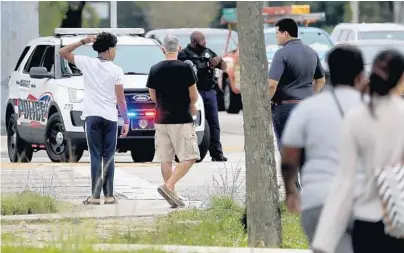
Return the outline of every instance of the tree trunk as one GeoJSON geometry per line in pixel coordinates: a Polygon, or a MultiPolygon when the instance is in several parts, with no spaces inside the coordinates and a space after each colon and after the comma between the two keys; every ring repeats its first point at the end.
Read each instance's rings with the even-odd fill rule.
{"type": "Polygon", "coordinates": [[[61,28],[81,28],[82,26],[82,15],[86,2],[84,1],[69,1],[68,4],[68,10],[67,10],[65,18],[63,19],[61,24],[61,28]]]}
{"type": "Polygon", "coordinates": [[[262,12],[263,2],[253,1],[255,2],[239,1],[237,5],[237,10],[241,80],[241,90],[243,106],[246,164],[246,185],[247,227],[250,247],[278,247],[281,243],[282,233],[278,195],[275,155],[274,138],[272,127],[272,118],[270,100],[267,86],[268,72],[268,64],[266,56],[263,28],[263,17],[262,12]]]}

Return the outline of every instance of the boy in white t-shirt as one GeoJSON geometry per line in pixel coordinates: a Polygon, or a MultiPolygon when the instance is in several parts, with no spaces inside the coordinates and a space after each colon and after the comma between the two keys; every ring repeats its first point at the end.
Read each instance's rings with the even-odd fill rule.
{"type": "Polygon", "coordinates": [[[116,105],[117,103],[125,124],[122,128],[121,136],[126,136],[129,128],[129,121],[127,115],[127,108],[124,95],[123,82],[124,75],[123,70],[112,62],[115,58],[116,52],[117,36],[104,32],[96,36],[89,36],[78,42],[63,47],[59,52],[60,56],[76,66],[83,73],[84,83],[84,104],[83,115],[85,118],[85,130],[90,156],[92,188],[92,195],[83,202],[83,204],[100,205],[100,199],[101,189],[102,187],[105,199],[103,204],[115,204],[117,202],[113,195],[114,161],[114,156],[116,148],[118,125],[117,127],[118,116],[116,105]],[[88,43],[93,43],[92,48],[99,53],[97,58],[78,55],[71,53],[77,48],[88,43]]]}

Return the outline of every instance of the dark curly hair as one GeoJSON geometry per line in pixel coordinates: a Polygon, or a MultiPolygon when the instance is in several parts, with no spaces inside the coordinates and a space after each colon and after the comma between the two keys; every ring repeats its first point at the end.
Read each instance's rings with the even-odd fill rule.
{"type": "Polygon", "coordinates": [[[106,51],[110,48],[112,48],[116,46],[117,42],[117,37],[111,33],[103,32],[99,34],[98,35],[95,42],[92,44],[93,49],[99,53],[105,52],[106,51]]]}

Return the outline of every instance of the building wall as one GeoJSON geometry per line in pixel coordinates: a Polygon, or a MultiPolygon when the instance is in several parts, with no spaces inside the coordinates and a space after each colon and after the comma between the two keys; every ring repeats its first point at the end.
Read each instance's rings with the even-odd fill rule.
{"type": "Polygon", "coordinates": [[[16,63],[20,54],[25,46],[30,40],[39,36],[38,19],[38,1],[1,1],[1,79],[1,133],[5,134],[5,106],[7,101],[8,83],[8,78],[16,63]]]}

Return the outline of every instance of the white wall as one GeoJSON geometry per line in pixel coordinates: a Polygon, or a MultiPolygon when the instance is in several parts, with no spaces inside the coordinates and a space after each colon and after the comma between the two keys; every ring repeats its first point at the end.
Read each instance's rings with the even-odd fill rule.
{"type": "Polygon", "coordinates": [[[39,36],[38,17],[38,1],[1,1],[1,79],[1,133],[5,134],[5,106],[7,101],[8,83],[8,77],[15,66],[19,56],[25,46],[30,40],[39,36]]]}

